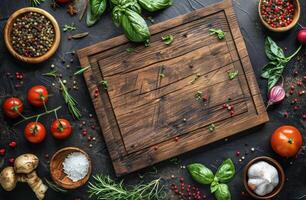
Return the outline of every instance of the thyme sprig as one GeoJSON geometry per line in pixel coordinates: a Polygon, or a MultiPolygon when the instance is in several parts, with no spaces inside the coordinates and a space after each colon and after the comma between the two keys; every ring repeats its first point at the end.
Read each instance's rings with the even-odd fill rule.
{"type": "Polygon", "coordinates": [[[80,119],[82,115],[81,114],[80,110],[78,108],[78,104],[76,100],[70,95],[67,88],[61,79],[59,79],[60,86],[62,94],[62,95],[67,106],[69,111],[74,118],[79,119],[80,119]]]}
{"type": "Polygon", "coordinates": [[[65,24],[63,28],[63,30],[64,32],[76,30],[76,27],[74,23],[70,23],[72,24],[65,24]]]}
{"type": "Polygon", "coordinates": [[[163,188],[160,184],[160,179],[153,180],[147,184],[140,184],[135,186],[128,190],[123,186],[123,181],[117,183],[107,176],[99,175],[95,175],[97,176],[93,176],[95,182],[90,182],[88,188],[89,186],[89,191],[90,197],[95,198],[101,200],[110,200],[108,199],[117,200],[122,200],[120,199],[129,200],[160,200],[165,199],[165,193],[163,192],[163,188]]]}
{"type": "Polygon", "coordinates": [[[42,74],[43,76],[47,76],[57,78],[59,75],[57,70],[55,70],[42,74]]]}

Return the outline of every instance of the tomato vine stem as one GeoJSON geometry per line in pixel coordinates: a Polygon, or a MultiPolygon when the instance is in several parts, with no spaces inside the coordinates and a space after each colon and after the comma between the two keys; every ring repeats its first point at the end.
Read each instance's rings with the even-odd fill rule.
{"type": "Polygon", "coordinates": [[[24,122],[31,119],[36,118],[37,122],[40,117],[41,117],[57,111],[57,110],[61,109],[62,106],[58,106],[60,107],[57,107],[51,110],[48,110],[42,113],[26,117],[25,115],[23,119],[23,120],[20,121],[14,124],[14,126],[15,126],[24,122]]]}

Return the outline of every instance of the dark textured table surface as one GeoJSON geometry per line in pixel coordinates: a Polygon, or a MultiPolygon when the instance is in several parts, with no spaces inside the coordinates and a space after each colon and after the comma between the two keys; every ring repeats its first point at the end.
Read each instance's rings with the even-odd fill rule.
{"type": "MultiPolygon", "coordinates": [[[[94,115],[94,111],[84,80],[80,75],[76,79],[79,90],[72,90],[72,93],[78,100],[83,116],[81,121],[73,121],[68,113],[62,98],[57,89],[52,84],[52,79],[44,77],[40,74],[51,71],[51,65],[54,64],[56,69],[63,74],[63,79],[69,80],[67,84],[71,86],[71,76],[78,68],[79,63],[76,57],[66,54],[66,64],[62,64],[60,58],[66,53],[119,35],[123,33],[113,25],[109,14],[104,15],[99,23],[91,28],[86,27],[84,19],[80,22],[77,16],[70,17],[67,13],[65,8],[59,8],[54,11],[50,7],[51,0],[46,0],[40,7],[50,12],[57,20],[61,26],[74,22],[78,28],[74,33],[89,31],[91,35],[81,40],[67,40],[69,33],[62,33],[62,40],[56,55],[44,63],[37,65],[28,65],[17,61],[8,53],[1,36],[0,43],[0,101],[2,102],[4,98],[11,95],[24,97],[29,87],[38,84],[46,85],[52,95],[48,104],[49,108],[63,105],[58,115],[72,120],[74,130],[72,137],[64,141],[57,141],[49,134],[44,142],[38,145],[33,145],[26,142],[23,135],[24,124],[14,127],[0,115],[0,148],[5,148],[7,152],[4,156],[0,157],[0,169],[8,165],[8,159],[29,152],[36,154],[40,159],[38,173],[40,177],[50,178],[46,154],[52,156],[54,152],[60,148],[68,146],[77,146],[89,153],[93,161],[93,174],[101,173],[115,178],[110,159],[100,130],[94,115]],[[16,71],[25,73],[23,83],[19,88],[14,86],[20,82],[6,75],[10,73],[14,75],[16,71]],[[97,139],[92,142],[88,141],[87,137],[83,137],[81,133],[83,128],[88,129],[90,135],[97,139]],[[17,140],[17,148],[11,150],[7,144],[13,140],[17,140]],[[79,128],[82,121],[86,123],[83,127],[79,128]],[[72,58],[74,63],[69,63],[72,58]],[[93,113],[93,118],[89,117],[93,113]],[[92,126],[96,126],[93,130],[92,126]]],[[[182,166],[195,162],[200,162],[212,168],[219,165],[225,158],[233,158],[237,171],[235,178],[229,183],[233,200],[250,198],[241,194],[244,190],[242,179],[242,169],[249,160],[257,156],[266,155],[275,158],[282,164],[287,178],[284,189],[276,199],[288,200],[293,199],[306,199],[303,195],[306,194],[306,158],[302,151],[296,159],[284,159],[277,156],[271,149],[269,143],[270,136],[274,129],[283,124],[290,124],[299,128],[305,137],[305,131],[306,121],[301,118],[302,114],[306,109],[306,100],[305,96],[301,98],[299,111],[293,112],[290,97],[281,104],[269,110],[270,122],[262,126],[254,128],[229,138],[190,152],[178,157],[179,164],[166,161],[133,174],[124,177],[127,184],[133,184],[142,181],[140,177],[144,176],[144,182],[160,177],[163,179],[163,183],[168,185],[174,182],[178,182],[177,178],[172,180],[171,176],[186,178],[186,182],[194,184],[182,166]],[[236,151],[240,151],[245,160],[239,163],[239,157],[236,156],[236,151]],[[283,113],[289,111],[288,119],[283,117],[283,113]],[[250,152],[252,147],[256,148],[255,152],[250,152]]],[[[267,62],[264,52],[264,39],[266,35],[270,35],[282,47],[287,49],[285,53],[289,54],[297,48],[296,35],[300,27],[296,27],[291,31],[280,34],[274,34],[266,31],[259,21],[257,10],[257,0],[237,0],[233,2],[240,27],[246,43],[247,47],[263,98],[266,100],[266,82],[260,78],[261,67],[267,62]]],[[[191,0],[192,6],[186,0],[174,0],[173,6],[152,16],[156,23],[190,12],[195,8],[199,8],[217,2],[216,0],[198,0],[201,4],[191,0]]],[[[285,87],[288,88],[290,83],[306,75],[305,55],[304,57],[305,47],[296,59],[290,62],[284,72],[285,82],[285,87]],[[298,77],[294,77],[293,71],[299,71],[298,77]]],[[[2,32],[8,16],[18,9],[30,5],[29,1],[2,0],[0,6],[0,27],[2,32]]],[[[19,184],[13,192],[5,192],[0,188],[0,200],[35,199],[34,193],[25,184],[19,184]]],[[[83,187],[65,194],[57,193],[49,189],[46,198],[51,200],[72,199],[78,197],[88,200],[87,187],[83,187]]],[[[300,24],[305,26],[306,14],[306,1],[301,0],[302,12],[300,24]]],[[[207,199],[213,199],[208,186],[200,186],[201,191],[207,195],[207,199]]],[[[39,112],[39,109],[35,109],[26,104],[25,113],[31,114],[39,112]]],[[[49,128],[50,122],[54,117],[50,115],[41,119],[49,128]]],[[[173,194],[169,190],[169,197],[174,199],[173,194]]]]}

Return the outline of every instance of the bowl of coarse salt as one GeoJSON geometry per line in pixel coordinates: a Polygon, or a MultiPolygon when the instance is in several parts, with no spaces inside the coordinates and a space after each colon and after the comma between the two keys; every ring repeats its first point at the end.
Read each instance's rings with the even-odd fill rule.
{"type": "Polygon", "coordinates": [[[84,151],[76,147],[67,147],[57,151],[53,156],[50,162],[50,168],[51,176],[54,182],[59,186],[65,189],[74,189],[79,187],[85,184],[88,180],[91,174],[92,167],[90,158],[88,154],[84,151]]]}

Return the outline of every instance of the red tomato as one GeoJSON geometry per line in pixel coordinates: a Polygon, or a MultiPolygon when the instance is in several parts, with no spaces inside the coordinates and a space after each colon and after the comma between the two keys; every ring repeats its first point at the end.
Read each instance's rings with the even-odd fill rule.
{"type": "Polygon", "coordinates": [[[303,140],[302,136],[298,129],[292,126],[282,126],[275,130],[271,137],[271,144],[272,148],[275,152],[281,156],[286,157],[291,157],[297,154],[297,153],[301,147],[303,142],[302,140],[303,140]]]}
{"type": "Polygon", "coordinates": [[[56,3],[61,4],[66,4],[70,2],[72,0],[56,0],[56,3]]]}
{"type": "Polygon", "coordinates": [[[43,141],[45,139],[46,135],[46,130],[43,124],[39,122],[31,122],[29,123],[28,123],[24,130],[24,135],[27,140],[32,143],[39,143],[43,141]]]}
{"type": "Polygon", "coordinates": [[[57,139],[65,139],[69,137],[71,135],[72,131],[72,127],[69,121],[65,119],[57,119],[53,121],[51,125],[51,134],[57,139]]]}
{"type": "Polygon", "coordinates": [[[3,104],[3,111],[6,116],[13,119],[14,118],[16,118],[20,116],[20,112],[21,114],[23,111],[23,103],[19,98],[11,97],[6,99],[3,104]]]}
{"type": "Polygon", "coordinates": [[[48,92],[46,87],[41,85],[36,85],[38,86],[34,86],[28,90],[27,97],[28,100],[30,104],[34,105],[32,106],[40,107],[47,103],[48,101],[48,92]]]}
{"type": "Polygon", "coordinates": [[[300,43],[304,45],[306,45],[306,29],[303,29],[299,31],[298,34],[297,38],[300,43]]]}

